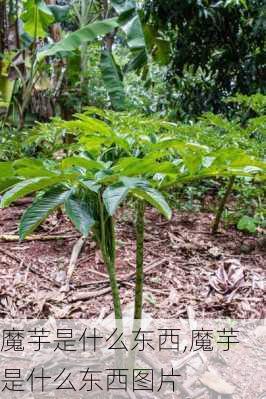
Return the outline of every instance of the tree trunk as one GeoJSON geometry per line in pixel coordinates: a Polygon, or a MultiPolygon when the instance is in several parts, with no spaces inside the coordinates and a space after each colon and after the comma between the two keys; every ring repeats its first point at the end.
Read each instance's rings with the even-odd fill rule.
{"type": "Polygon", "coordinates": [[[0,19],[1,23],[0,30],[0,52],[3,53],[10,50],[16,50],[19,46],[19,40],[17,14],[17,1],[15,6],[11,7],[11,2],[8,3],[7,0],[0,0],[0,19]]]}
{"type": "Polygon", "coordinates": [[[1,23],[0,32],[0,52],[3,53],[7,50],[8,50],[8,24],[7,11],[6,0],[0,0],[0,19],[1,23]]]}
{"type": "Polygon", "coordinates": [[[14,82],[16,79],[16,73],[14,73],[13,69],[7,61],[9,58],[5,57],[6,54],[10,54],[10,50],[17,50],[19,47],[19,40],[17,14],[17,2],[13,5],[13,0],[8,2],[7,0],[0,0],[0,19],[1,23],[0,28],[0,54],[2,54],[0,61],[0,85],[1,91],[0,96],[2,100],[1,114],[2,114],[6,117],[9,110],[13,92],[14,82]]]}

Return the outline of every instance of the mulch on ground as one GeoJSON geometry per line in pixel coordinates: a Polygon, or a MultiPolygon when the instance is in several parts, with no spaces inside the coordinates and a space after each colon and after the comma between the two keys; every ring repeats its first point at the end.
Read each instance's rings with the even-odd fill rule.
{"type": "MultiPolygon", "coordinates": [[[[145,311],[157,318],[170,318],[187,317],[187,307],[191,306],[198,318],[217,318],[221,317],[244,318],[265,318],[264,310],[265,274],[265,238],[246,235],[232,227],[222,229],[215,237],[210,234],[213,215],[208,213],[195,213],[181,212],[175,213],[171,221],[167,221],[154,210],[148,209],[146,213],[145,244],[145,264],[146,274],[145,281],[144,304],[145,311]],[[232,276],[223,274],[225,262],[234,264],[232,276]],[[231,277],[236,280],[230,282],[231,277]]],[[[10,317],[45,318],[49,316],[57,318],[80,318],[105,317],[112,312],[112,301],[105,269],[100,253],[91,237],[87,241],[79,258],[71,280],[69,290],[64,290],[64,282],[73,246],[80,236],[60,211],[53,215],[35,232],[44,240],[6,241],[3,235],[17,235],[18,221],[26,205],[21,204],[0,211],[0,260],[1,264],[0,283],[0,318],[10,317]],[[53,240],[51,236],[60,237],[53,240]]],[[[118,246],[117,255],[117,273],[120,283],[121,298],[124,307],[133,302],[134,286],[135,236],[133,219],[131,209],[121,209],[116,229],[118,246]]]]}

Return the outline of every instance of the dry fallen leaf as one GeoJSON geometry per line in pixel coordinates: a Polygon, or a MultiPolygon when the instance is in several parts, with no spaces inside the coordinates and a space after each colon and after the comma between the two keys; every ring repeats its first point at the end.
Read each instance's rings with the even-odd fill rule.
{"type": "Polygon", "coordinates": [[[222,257],[222,250],[220,248],[216,247],[212,247],[210,248],[209,248],[208,252],[210,256],[217,259],[222,257]]]}
{"type": "Polygon", "coordinates": [[[244,272],[240,262],[236,259],[229,259],[220,264],[214,275],[209,278],[209,283],[212,288],[216,291],[221,294],[227,294],[239,288],[244,282],[244,272]]]}
{"type": "Polygon", "coordinates": [[[175,288],[171,287],[169,295],[166,301],[167,301],[168,305],[168,306],[177,305],[179,303],[180,297],[178,294],[177,290],[175,288]]]}
{"type": "Polygon", "coordinates": [[[265,337],[266,339],[266,325],[260,325],[262,326],[257,326],[254,331],[254,334],[256,338],[258,338],[265,337]]]}
{"type": "Polygon", "coordinates": [[[252,277],[252,289],[259,289],[263,291],[265,290],[265,280],[262,276],[255,273],[254,273],[252,277]]]}
{"type": "Polygon", "coordinates": [[[235,387],[231,384],[222,379],[219,375],[213,372],[206,372],[199,378],[201,382],[201,383],[217,393],[224,395],[231,395],[235,392],[235,387]]]}

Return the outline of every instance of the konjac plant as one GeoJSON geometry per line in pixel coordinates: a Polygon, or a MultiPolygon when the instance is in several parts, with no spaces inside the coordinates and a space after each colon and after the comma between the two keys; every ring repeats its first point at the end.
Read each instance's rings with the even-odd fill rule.
{"type": "Polygon", "coordinates": [[[130,125],[125,115],[120,116],[123,122],[120,127],[114,124],[106,112],[91,109],[82,114],[78,114],[74,120],[68,121],[57,120],[53,123],[72,134],[75,139],[67,151],[72,154],[57,161],[49,159],[40,160],[34,159],[23,159],[13,162],[1,163],[0,170],[6,176],[1,179],[4,193],[0,207],[7,207],[13,202],[34,192],[38,193],[35,200],[26,210],[21,219],[19,230],[20,238],[23,239],[32,232],[58,207],[62,207],[78,231],[86,238],[91,230],[101,251],[109,277],[116,319],[122,319],[122,311],[116,272],[116,247],[114,217],[119,206],[123,203],[133,199],[136,211],[136,278],[134,319],[140,319],[142,314],[144,271],[143,267],[144,235],[144,217],[146,204],[155,207],[169,219],[171,215],[171,210],[165,199],[168,189],[205,179],[236,176],[250,176],[258,179],[265,176],[265,164],[240,149],[230,148],[214,150],[206,146],[193,142],[177,140],[174,127],[165,121],[154,120],[152,125],[147,125],[146,119],[130,115],[130,125]]]}

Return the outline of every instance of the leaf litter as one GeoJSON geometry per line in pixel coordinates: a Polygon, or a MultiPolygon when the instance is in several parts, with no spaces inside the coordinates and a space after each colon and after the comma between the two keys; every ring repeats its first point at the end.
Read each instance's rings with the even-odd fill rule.
{"type": "MultiPolygon", "coordinates": [[[[261,239],[254,238],[252,252],[248,254],[241,249],[248,236],[232,227],[225,232],[214,236],[210,234],[212,215],[205,213],[176,213],[171,221],[167,222],[153,210],[148,210],[146,215],[147,223],[145,234],[145,276],[144,311],[149,315],[156,318],[188,318],[193,320],[199,318],[264,318],[265,272],[265,248],[260,245],[261,239]]],[[[0,318],[101,318],[112,317],[111,295],[104,265],[99,251],[92,240],[88,239],[71,273],[68,290],[63,289],[73,248],[78,238],[75,231],[63,214],[59,214],[50,219],[52,223],[39,228],[38,235],[69,236],[65,239],[34,240],[25,242],[11,241],[0,241],[1,274],[0,279],[0,318]]],[[[183,383],[183,394],[187,394],[193,386],[198,393],[197,398],[211,398],[207,395],[206,387],[213,392],[215,398],[224,397],[238,398],[237,393],[239,387],[230,382],[232,373],[219,374],[219,367],[214,368],[206,363],[203,357],[196,355],[194,362],[194,371],[187,372],[187,357],[180,359],[180,368],[185,368],[187,377],[183,383]]],[[[117,259],[117,270],[123,307],[128,310],[133,302],[135,251],[135,233],[129,209],[124,220],[122,210],[116,228],[118,242],[117,259]]],[[[0,235],[17,234],[14,230],[14,220],[17,225],[21,207],[14,207],[0,211],[0,235]]],[[[251,366],[241,364],[241,359],[235,359],[234,364],[236,370],[245,369],[251,366]]],[[[255,341],[265,337],[265,326],[256,331],[255,341]]],[[[261,378],[258,372],[258,381],[254,393],[258,392],[261,378]]],[[[219,362],[226,362],[225,358],[219,358],[219,362]]],[[[254,358],[254,367],[258,367],[254,358]]]]}

